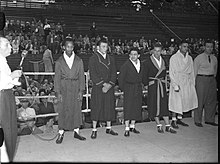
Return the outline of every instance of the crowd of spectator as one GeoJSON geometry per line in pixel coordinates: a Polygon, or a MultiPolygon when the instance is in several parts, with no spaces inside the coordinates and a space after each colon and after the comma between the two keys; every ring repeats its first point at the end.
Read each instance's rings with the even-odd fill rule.
{"type": "MultiPolygon", "coordinates": [[[[5,35],[12,44],[13,53],[18,54],[25,50],[29,51],[28,55],[36,55],[43,54],[49,51],[52,55],[52,59],[56,55],[62,53],[62,41],[66,38],[71,37],[74,41],[75,45],[74,48],[76,53],[80,53],[87,54],[93,52],[96,48],[96,43],[103,37],[107,39],[109,43],[109,47],[108,51],[116,55],[127,55],[131,47],[137,47],[140,51],[141,55],[148,55],[151,53],[152,45],[155,41],[161,41],[155,38],[154,40],[146,39],[144,35],[140,38],[135,38],[131,40],[127,40],[120,38],[112,38],[110,39],[106,36],[101,36],[97,34],[85,34],[85,35],[65,34],[63,27],[60,23],[48,22],[47,18],[43,24],[41,20],[37,21],[34,20],[30,22],[17,20],[7,20],[5,31],[5,35]]],[[[53,90],[53,78],[50,76],[41,76],[40,82],[27,76],[23,80],[22,86],[18,86],[14,88],[14,92],[15,96],[30,96],[34,97],[30,99],[20,99],[16,98],[16,102],[18,115],[19,131],[20,135],[30,133],[27,129],[32,129],[33,132],[38,133],[42,133],[35,127],[45,125],[47,130],[52,127],[53,123],[57,121],[58,117],[50,117],[33,119],[31,116],[41,114],[52,113],[57,112],[57,98],[35,98],[34,96],[50,95],[54,96],[55,94],[53,90]]],[[[205,39],[199,38],[188,38],[190,50],[190,53],[194,58],[204,50],[204,43],[205,39]]],[[[172,55],[178,50],[178,43],[174,40],[163,42],[163,55],[172,55]]],[[[116,106],[118,107],[122,106],[123,100],[123,96],[117,96],[116,106]]],[[[119,110],[117,115],[119,123],[123,123],[123,111],[119,110]]],[[[213,40],[215,44],[214,54],[218,55],[218,40],[213,40]]],[[[91,93],[91,83],[89,86],[89,90],[91,93]]],[[[119,92],[116,87],[116,92],[119,92]]],[[[85,107],[84,103],[83,107],[85,107]]]]}
{"type": "MultiPolygon", "coordinates": [[[[77,53],[90,53],[95,50],[96,44],[102,37],[106,38],[109,42],[109,52],[118,55],[123,55],[129,52],[130,47],[138,47],[142,55],[149,53],[152,48],[152,44],[156,41],[161,41],[156,38],[154,39],[148,39],[143,36],[140,38],[136,38],[129,40],[124,39],[120,38],[109,38],[105,35],[101,36],[97,33],[85,34],[86,35],[79,34],[78,36],[73,33],[71,35],[70,33],[66,35],[64,32],[64,27],[58,21],[56,24],[53,22],[49,22],[46,18],[44,23],[40,20],[38,21],[32,20],[31,23],[27,21],[13,20],[6,20],[5,35],[8,38],[12,45],[13,53],[18,53],[24,50],[28,50],[29,54],[36,55],[43,54],[46,49],[50,49],[53,57],[57,54],[62,53],[62,41],[66,38],[71,37],[74,41],[74,51],[77,53]]],[[[203,51],[204,47],[204,38],[188,38],[190,45],[190,52],[192,55],[196,55],[203,51]]],[[[177,51],[178,47],[178,43],[171,39],[171,40],[164,42],[163,55],[171,55],[177,51]]],[[[213,40],[215,43],[215,51],[218,51],[218,40],[213,40]]]]}

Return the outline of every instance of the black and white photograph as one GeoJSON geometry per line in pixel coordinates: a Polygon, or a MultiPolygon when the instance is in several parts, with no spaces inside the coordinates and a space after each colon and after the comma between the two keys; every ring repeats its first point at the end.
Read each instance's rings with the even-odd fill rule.
{"type": "Polygon", "coordinates": [[[64,162],[75,163],[218,163],[218,106],[220,98],[219,51],[219,29],[218,24],[219,0],[0,0],[0,163],[64,162]]]}

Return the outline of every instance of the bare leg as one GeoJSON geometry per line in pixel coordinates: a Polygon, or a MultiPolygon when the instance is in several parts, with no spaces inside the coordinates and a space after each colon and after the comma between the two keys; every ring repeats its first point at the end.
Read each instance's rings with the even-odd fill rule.
{"type": "Polygon", "coordinates": [[[163,116],[163,117],[165,124],[166,125],[170,125],[169,118],[168,116],[163,116]]]}
{"type": "Polygon", "coordinates": [[[92,121],[93,125],[93,130],[96,130],[97,122],[98,121],[92,121]]]}
{"type": "Polygon", "coordinates": [[[159,118],[157,117],[155,117],[155,121],[158,126],[160,123],[159,118]]]}
{"type": "Polygon", "coordinates": [[[111,121],[107,121],[107,126],[106,127],[107,129],[111,129],[111,121]]]}
{"type": "Polygon", "coordinates": [[[129,130],[129,120],[126,120],[125,123],[125,130],[129,130]]]}

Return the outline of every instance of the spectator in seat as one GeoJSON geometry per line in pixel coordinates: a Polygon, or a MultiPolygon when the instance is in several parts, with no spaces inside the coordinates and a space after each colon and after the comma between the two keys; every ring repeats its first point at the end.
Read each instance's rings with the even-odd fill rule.
{"type": "Polygon", "coordinates": [[[14,26],[15,33],[20,33],[21,31],[21,27],[20,20],[17,20],[15,25],[14,26]]]}
{"type": "Polygon", "coordinates": [[[90,34],[91,38],[94,37],[96,37],[97,33],[97,29],[96,24],[97,23],[93,22],[91,27],[90,28],[90,34]]]}
{"type": "MultiPolygon", "coordinates": [[[[48,103],[48,98],[40,98],[40,103],[38,104],[39,110],[37,113],[38,115],[41,114],[55,113],[54,108],[54,107],[53,103],[49,102],[48,103]]],[[[37,123],[39,126],[42,125],[46,125],[53,120],[53,116],[51,117],[41,117],[37,119],[37,123]]],[[[48,95],[44,89],[42,89],[39,91],[39,95],[42,96],[46,96],[48,95]]]]}
{"type": "Polygon", "coordinates": [[[25,29],[24,33],[28,34],[29,36],[31,33],[31,27],[30,22],[26,22],[25,25],[25,29]]]}
{"type": "Polygon", "coordinates": [[[55,31],[57,35],[62,35],[63,34],[63,30],[62,25],[58,22],[56,26],[55,27],[55,31]]]}
{"type": "Polygon", "coordinates": [[[36,114],[34,108],[32,108],[28,107],[29,102],[28,99],[21,99],[21,108],[17,109],[18,127],[19,125],[18,131],[18,135],[24,135],[31,134],[33,131],[33,134],[42,133],[42,131],[40,129],[36,128],[35,123],[35,118],[32,116],[36,116],[36,114]]]}
{"type": "Polygon", "coordinates": [[[15,31],[15,27],[14,20],[10,20],[10,23],[8,25],[8,31],[10,32],[14,32],[15,31]]]}
{"type": "Polygon", "coordinates": [[[17,54],[19,51],[20,43],[17,36],[16,36],[14,40],[12,42],[12,46],[13,54],[17,54]]]}
{"type": "Polygon", "coordinates": [[[44,28],[45,38],[46,41],[47,34],[48,36],[50,31],[51,31],[51,27],[46,18],[44,28]]]}
{"type": "Polygon", "coordinates": [[[34,33],[36,29],[37,26],[36,25],[34,21],[32,21],[30,27],[31,25],[31,33],[34,33]]]}

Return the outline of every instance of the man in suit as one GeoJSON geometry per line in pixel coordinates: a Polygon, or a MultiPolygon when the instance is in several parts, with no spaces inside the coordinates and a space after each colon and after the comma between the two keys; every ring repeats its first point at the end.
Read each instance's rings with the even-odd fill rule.
{"type": "Polygon", "coordinates": [[[205,124],[208,124],[214,126],[218,126],[218,125],[215,121],[216,108],[217,104],[217,88],[216,79],[218,63],[217,58],[214,56],[213,51],[213,47],[214,43],[210,40],[206,40],[205,45],[205,51],[196,57],[194,61],[194,68],[196,80],[196,88],[198,99],[198,108],[194,110],[194,119],[195,125],[199,127],[203,127],[202,122],[202,114],[204,108],[205,114],[205,124]]]}

